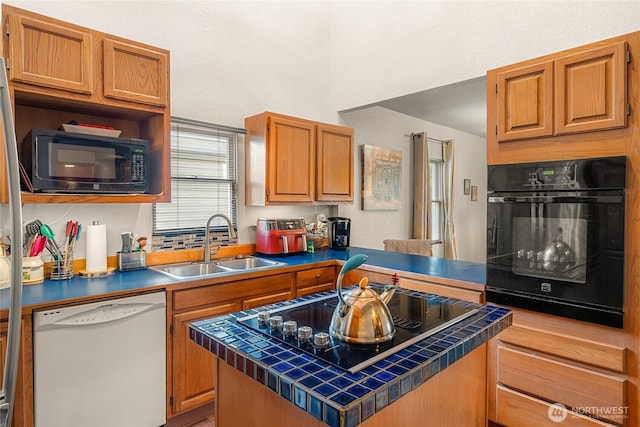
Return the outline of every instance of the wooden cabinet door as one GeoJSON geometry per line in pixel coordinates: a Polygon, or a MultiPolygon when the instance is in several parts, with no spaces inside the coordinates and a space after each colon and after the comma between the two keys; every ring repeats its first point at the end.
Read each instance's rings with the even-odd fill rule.
{"type": "Polygon", "coordinates": [[[627,82],[626,42],[619,42],[615,44],[568,56],[557,59],[555,65],[555,112],[556,134],[563,134],[607,129],[626,126],[627,82]]]}
{"type": "Polygon", "coordinates": [[[549,61],[499,73],[497,77],[497,111],[498,115],[497,126],[497,135],[498,141],[505,141],[546,136],[552,136],[553,130],[553,62],[549,61]]]}
{"type": "Polygon", "coordinates": [[[268,202],[312,202],[314,198],[315,154],[315,127],[313,123],[302,120],[295,120],[274,116],[270,116],[268,123],[268,142],[267,165],[268,173],[267,198],[268,202]]]}
{"type": "Polygon", "coordinates": [[[94,68],[92,51],[93,45],[92,35],[72,26],[65,27],[44,21],[16,14],[11,14],[8,19],[9,25],[9,76],[10,80],[46,87],[65,90],[85,94],[92,94],[94,90],[94,68]]]}
{"type": "MultiPolygon", "coordinates": [[[[32,344],[32,326],[31,315],[27,315],[23,317],[21,326],[20,353],[16,376],[16,388],[13,396],[14,404],[12,419],[12,427],[31,427],[34,425],[33,379],[33,374],[32,363],[33,359],[32,344]]],[[[7,346],[8,322],[4,320],[0,321],[0,388],[5,378],[1,375],[4,371],[6,360],[5,361],[7,346]]]]}
{"type": "Polygon", "coordinates": [[[353,172],[354,168],[353,155],[353,129],[323,124],[319,124],[317,128],[316,177],[316,201],[330,201],[353,202],[353,172]]]}
{"type": "Polygon", "coordinates": [[[218,316],[233,312],[240,311],[240,302],[232,301],[210,307],[173,315],[173,336],[172,340],[173,348],[172,370],[173,386],[173,414],[177,414],[209,402],[213,402],[215,395],[215,356],[208,351],[192,342],[189,337],[189,324],[195,321],[218,316]]]}
{"type": "Polygon", "coordinates": [[[103,42],[104,62],[104,97],[165,107],[167,105],[168,83],[168,53],[148,48],[131,42],[126,43],[106,38],[103,42]]]}

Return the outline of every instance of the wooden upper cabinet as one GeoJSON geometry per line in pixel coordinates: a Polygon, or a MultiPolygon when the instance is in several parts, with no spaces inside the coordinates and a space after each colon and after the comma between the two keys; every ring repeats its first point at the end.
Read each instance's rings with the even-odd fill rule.
{"type": "Polygon", "coordinates": [[[261,206],[272,204],[311,204],[353,202],[353,129],[269,112],[265,112],[257,115],[245,118],[245,126],[247,133],[245,140],[245,204],[261,206]]]}
{"type": "Polygon", "coordinates": [[[268,171],[267,197],[270,202],[310,202],[314,200],[314,172],[315,136],[313,123],[302,120],[295,120],[273,116],[269,118],[268,127],[269,143],[267,159],[268,171]]]}
{"type": "Polygon", "coordinates": [[[488,72],[488,129],[495,123],[495,137],[498,142],[551,137],[563,135],[627,127],[627,78],[628,44],[623,40],[617,39],[609,42],[602,42],[500,68],[488,72]]]}
{"type": "Polygon", "coordinates": [[[104,97],[161,106],[167,106],[168,74],[168,57],[166,52],[145,47],[141,47],[139,44],[127,43],[106,38],[103,43],[104,63],[104,97]]]}
{"type": "Polygon", "coordinates": [[[553,135],[553,63],[550,61],[504,72],[498,74],[497,92],[498,96],[498,137],[500,141],[547,136],[553,135]]]}
{"type": "MultiPolygon", "coordinates": [[[[170,201],[170,128],[169,51],[69,23],[2,3],[2,25],[6,30],[2,35],[3,56],[8,59],[7,67],[17,143],[21,142],[33,128],[56,130],[63,124],[71,121],[115,128],[122,131],[120,137],[149,140],[149,190],[146,194],[34,193],[22,191],[22,203],[150,203],[170,201]]],[[[0,149],[0,203],[8,202],[5,174],[4,152],[0,149]]]]}
{"type": "Polygon", "coordinates": [[[79,93],[88,94],[93,94],[94,70],[92,50],[93,39],[90,33],[77,28],[60,26],[40,20],[16,14],[8,16],[9,50],[9,79],[35,85],[66,90],[79,93]]]}
{"type": "Polygon", "coordinates": [[[316,199],[320,201],[336,201],[353,202],[353,129],[323,124],[317,126],[316,180],[316,199]]]}
{"type": "Polygon", "coordinates": [[[556,134],[561,134],[609,129],[626,126],[626,114],[627,96],[626,83],[627,79],[626,42],[621,42],[578,54],[562,57],[556,60],[555,78],[556,84],[555,112],[556,134]]]}

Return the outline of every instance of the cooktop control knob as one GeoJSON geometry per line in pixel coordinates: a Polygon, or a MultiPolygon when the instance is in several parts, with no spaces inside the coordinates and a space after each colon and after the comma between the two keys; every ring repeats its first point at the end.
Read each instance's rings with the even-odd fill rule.
{"type": "Polygon", "coordinates": [[[296,335],[297,326],[297,322],[293,320],[284,321],[282,331],[284,336],[287,337],[291,337],[296,335]]]}
{"type": "Polygon", "coordinates": [[[308,326],[300,326],[297,331],[298,341],[303,342],[307,342],[311,339],[312,335],[312,328],[308,326]]]}
{"type": "Polygon", "coordinates": [[[281,329],[283,324],[283,320],[282,316],[273,316],[269,318],[269,326],[271,330],[279,330],[281,329]]]}
{"type": "Polygon", "coordinates": [[[270,317],[270,313],[267,311],[262,311],[258,313],[258,322],[261,327],[267,326],[270,317]]]}
{"type": "Polygon", "coordinates": [[[329,344],[329,334],[328,334],[324,332],[319,332],[314,335],[313,339],[313,343],[315,347],[320,348],[324,348],[328,346],[329,344]]]}

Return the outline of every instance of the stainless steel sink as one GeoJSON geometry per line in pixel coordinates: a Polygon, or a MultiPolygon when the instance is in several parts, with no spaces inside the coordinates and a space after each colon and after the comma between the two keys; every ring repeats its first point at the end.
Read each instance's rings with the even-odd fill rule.
{"type": "Polygon", "coordinates": [[[179,278],[183,278],[192,277],[212,275],[218,273],[225,273],[230,271],[224,268],[220,268],[216,263],[207,263],[203,262],[201,263],[194,263],[176,264],[153,267],[150,269],[157,271],[179,278]]]}
{"type": "Polygon", "coordinates": [[[246,257],[244,258],[239,258],[221,261],[217,265],[222,268],[227,268],[233,270],[248,270],[264,268],[278,266],[282,266],[287,264],[275,261],[262,258],[254,257],[246,257]]]}
{"type": "Polygon", "coordinates": [[[238,257],[208,261],[181,263],[155,266],[149,267],[150,269],[167,275],[177,279],[208,277],[235,274],[283,266],[287,265],[286,263],[257,257],[238,257]]]}

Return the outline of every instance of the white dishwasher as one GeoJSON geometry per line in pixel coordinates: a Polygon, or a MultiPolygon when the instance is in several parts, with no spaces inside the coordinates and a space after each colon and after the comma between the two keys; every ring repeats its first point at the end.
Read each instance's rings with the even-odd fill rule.
{"type": "Polygon", "coordinates": [[[156,427],[166,424],[166,302],[165,291],[44,311],[34,312],[34,398],[36,427],[156,427]]]}

